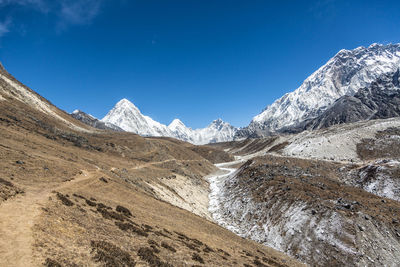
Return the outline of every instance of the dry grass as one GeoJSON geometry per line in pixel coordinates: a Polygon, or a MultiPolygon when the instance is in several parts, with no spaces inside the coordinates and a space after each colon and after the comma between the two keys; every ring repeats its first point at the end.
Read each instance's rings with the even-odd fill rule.
{"type": "MultiPolygon", "coordinates": [[[[166,192],[177,195],[177,205],[190,204],[193,197],[180,187],[165,181],[173,181],[174,176],[184,180],[193,191],[208,190],[208,184],[201,178],[215,170],[213,164],[184,145],[167,139],[145,138],[132,134],[93,130],[71,118],[62,111],[56,110],[57,114],[73,124],[93,132],[80,132],[73,130],[63,122],[54,119],[8,96],[4,96],[5,100],[0,103],[0,178],[13,184],[0,183],[1,188],[20,188],[27,192],[26,198],[39,197],[25,200],[32,201],[32,210],[35,217],[25,214],[27,221],[34,221],[34,228],[26,227],[25,236],[31,235],[33,239],[32,255],[30,265],[65,266],[84,265],[121,266],[155,264],[169,266],[199,265],[199,261],[191,259],[194,252],[202,258],[207,266],[230,266],[251,264],[254,258],[243,258],[241,251],[246,249],[256,256],[275,257],[283,266],[298,265],[295,261],[276,251],[239,237],[207,220],[161,200],[166,192]],[[171,248],[157,245],[164,243],[177,251],[172,253],[171,248]],[[163,189],[159,192],[154,191],[154,185],[163,189]]],[[[0,265],[8,265],[12,262],[0,255],[0,265]]],[[[10,194],[8,202],[14,201],[10,194]]],[[[15,264],[19,259],[13,258],[15,264]]],[[[3,245],[0,241],[0,252],[3,245]]]]}

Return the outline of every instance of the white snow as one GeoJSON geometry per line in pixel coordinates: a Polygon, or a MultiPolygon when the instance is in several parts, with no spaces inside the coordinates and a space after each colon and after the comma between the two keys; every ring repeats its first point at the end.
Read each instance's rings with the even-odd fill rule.
{"type": "Polygon", "coordinates": [[[160,136],[171,137],[196,144],[205,144],[215,142],[232,141],[237,130],[238,129],[219,119],[214,121],[208,126],[206,128],[194,130],[186,126],[183,122],[178,119],[175,119],[167,126],[158,122],[147,116],[143,115],[137,107],[127,99],[121,99],[115,106],[101,121],[114,124],[126,131],[135,133],[144,136],[160,136]]]}
{"type": "Polygon", "coordinates": [[[376,195],[392,199],[400,202],[400,182],[397,176],[393,176],[393,172],[386,172],[392,169],[400,169],[400,162],[393,160],[386,162],[382,162],[378,161],[371,164],[367,166],[364,170],[359,172],[360,181],[366,181],[363,183],[361,183],[361,187],[365,190],[376,195]],[[368,171],[371,170],[376,174],[370,177],[368,171]]]}
{"type": "Polygon", "coordinates": [[[400,65],[400,45],[382,45],[374,44],[367,48],[362,47],[352,50],[342,50],[331,59],[323,66],[307,78],[299,88],[292,92],[285,95],[266,108],[263,112],[253,118],[250,127],[256,127],[260,124],[264,124],[269,131],[273,132],[289,126],[293,126],[307,119],[313,118],[320,114],[337,99],[344,95],[352,95],[360,89],[367,86],[383,74],[395,71],[400,65]]]}

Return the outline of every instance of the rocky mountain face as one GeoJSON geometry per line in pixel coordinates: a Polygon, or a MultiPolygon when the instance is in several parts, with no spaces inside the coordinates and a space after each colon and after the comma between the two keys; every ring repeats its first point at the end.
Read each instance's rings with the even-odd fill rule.
{"type": "Polygon", "coordinates": [[[99,120],[93,116],[84,112],[80,110],[75,110],[75,111],[71,113],[71,116],[76,119],[82,122],[95,128],[105,130],[124,131],[119,127],[110,123],[106,123],[99,120]]]}
{"type": "Polygon", "coordinates": [[[126,131],[136,133],[143,136],[156,136],[171,137],[196,144],[203,144],[233,140],[233,139],[238,129],[225,122],[220,119],[214,121],[205,128],[194,130],[186,126],[183,122],[178,119],[173,120],[170,125],[167,126],[158,122],[147,116],[143,115],[137,107],[127,99],[121,99],[114,107],[101,121],[105,123],[110,123],[117,126],[126,131]]]}
{"type": "Polygon", "coordinates": [[[304,122],[304,125],[299,125],[299,130],[310,129],[317,129],[329,127],[336,124],[347,123],[373,119],[382,119],[400,116],[400,94],[399,69],[394,73],[386,74],[382,76],[365,88],[360,89],[356,94],[352,96],[346,95],[338,99],[330,106],[321,115],[314,119],[304,122]]]}
{"type": "MultiPolygon", "coordinates": [[[[374,44],[368,47],[360,47],[353,50],[342,50],[338,53],[323,66],[304,81],[302,85],[294,91],[285,95],[266,108],[263,112],[253,118],[249,126],[239,131],[236,138],[264,136],[270,134],[287,131],[293,129],[298,129],[305,121],[317,118],[341,97],[346,96],[354,96],[362,88],[370,87],[373,82],[380,82],[379,80],[383,75],[396,72],[400,65],[400,44],[392,44],[386,45],[374,44]]],[[[340,109],[342,105],[351,106],[346,103],[353,103],[360,105],[357,99],[346,97],[335,107],[340,109]]]]}

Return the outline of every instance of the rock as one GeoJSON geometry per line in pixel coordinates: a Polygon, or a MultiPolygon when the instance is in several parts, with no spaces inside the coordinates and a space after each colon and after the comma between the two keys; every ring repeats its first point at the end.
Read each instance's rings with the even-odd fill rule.
{"type": "Polygon", "coordinates": [[[108,183],[107,179],[103,177],[102,177],[100,178],[99,179],[99,180],[105,183],[108,183]]]}
{"type": "Polygon", "coordinates": [[[315,215],[317,212],[314,210],[311,211],[312,215],[315,215]]]}

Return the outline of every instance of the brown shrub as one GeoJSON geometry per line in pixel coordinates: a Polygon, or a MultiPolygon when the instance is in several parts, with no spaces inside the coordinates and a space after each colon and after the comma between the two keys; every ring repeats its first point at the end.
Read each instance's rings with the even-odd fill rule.
{"type": "Polygon", "coordinates": [[[129,209],[126,208],[122,206],[118,205],[116,208],[116,211],[122,213],[126,216],[128,217],[132,216],[132,214],[129,209]]]}
{"type": "Polygon", "coordinates": [[[102,177],[100,178],[99,179],[99,180],[105,183],[108,183],[107,179],[103,177],[102,177]]]}
{"type": "Polygon", "coordinates": [[[85,201],[87,205],[88,203],[88,205],[93,207],[97,205],[96,203],[90,200],[86,199],[85,201]]]}
{"type": "Polygon", "coordinates": [[[176,251],[176,249],[167,243],[163,241],[162,243],[161,241],[161,246],[165,248],[170,251],[175,253],[176,251]]]}
{"type": "Polygon", "coordinates": [[[161,260],[157,255],[155,255],[152,249],[145,247],[143,247],[138,250],[138,255],[141,259],[145,261],[152,267],[174,267],[170,264],[162,261],[161,260]]]}
{"type": "Polygon", "coordinates": [[[100,262],[107,266],[126,266],[130,267],[136,265],[135,261],[132,259],[129,253],[110,243],[105,241],[95,241],[91,240],[92,253],[96,253],[93,257],[96,262],[100,262]]]}
{"type": "Polygon", "coordinates": [[[43,265],[47,267],[62,267],[62,265],[56,261],[52,259],[48,258],[47,258],[43,265]]]}
{"type": "Polygon", "coordinates": [[[6,186],[10,187],[14,187],[14,185],[10,182],[1,178],[0,179],[0,184],[4,184],[6,186]]]}
{"type": "Polygon", "coordinates": [[[56,195],[59,200],[61,200],[62,203],[67,206],[72,206],[75,204],[65,196],[62,194],[58,192],[57,191],[56,195]]]}
{"type": "Polygon", "coordinates": [[[204,260],[203,259],[199,254],[195,253],[193,253],[192,258],[192,260],[198,261],[199,262],[203,264],[204,264],[204,260]]]}
{"type": "Polygon", "coordinates": [[[133,225],[134,224],[129,223],[115,222],[115,223],[121,230],[125,231],[129,231],[141,236],[147,237],[148,235],[148,233],[147,233],[142,229],[133,225]]]}
{"type": "Polygon", "coordinates": [[[206,244],[205,247],[203,250],[203,252],[207,253],[212,252],[214,252],[214,250],[208,246],[206,244]]]}
{"type": "Polygon", "coordinates": [[[255,266],[260,267],[266,267],[268,266],[264,264],[257,259],[256,258],[253,262],[255,266]]]}
{"type": "Polygon", "coordinates": [[[125,218],[124,217],[122,214],[102,208],[98,207],[100,206],[98,204],[97,211],[101,213],[102,216],[106,219],[113,219],[121,221],[124,221],[125,218]]]}

